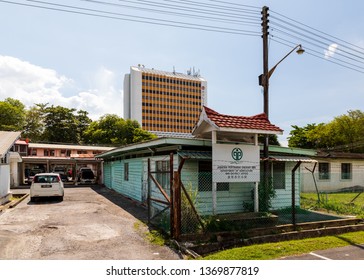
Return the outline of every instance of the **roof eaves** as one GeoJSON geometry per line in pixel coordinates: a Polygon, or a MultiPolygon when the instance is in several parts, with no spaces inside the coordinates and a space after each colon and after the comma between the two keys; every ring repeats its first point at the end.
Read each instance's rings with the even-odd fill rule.
{"type": "Polygon", "coordinates": [[[146,149],[152,149],[161,146],[183,145],[202,146],[211,146],[211,141],[204,139],[198,139],[178,138],[160,138],[154,139],[149,141],[132,144],[114,149],[110,151],[105,152],[95,156],[97,158],[106,158],[118,155],[129,153],[135,151],[146,149]]]}

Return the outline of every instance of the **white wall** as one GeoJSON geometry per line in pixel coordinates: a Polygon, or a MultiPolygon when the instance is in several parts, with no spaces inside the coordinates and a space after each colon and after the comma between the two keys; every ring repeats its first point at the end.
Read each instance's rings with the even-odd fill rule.
{"type": "MultiPolygon", "coordinates": [[[[334,159],[326,159],[328,160],[318,162],[328,162],[330,165],[330,178],[324,180],[319,178],[318,167],[318,163],[315,170],[314,175],[317,185],[317,187],[320,192],[331,191],[335,191],[340,189],[345,188],[356,186],[364,186],[364,160],[334,159]],[[352,179],[341,179],[341,163],[351,163],[352,167],[352,179]]],[[[314,180],[311,173],[305,169],[300,169],[304,172],[302,172],[301,180],[302,192],[317,192],[314,184],[314,180]]],[[[313,166],[312,164],[309,168],[312,170],[313,166]]]]}
{"type": "Polygon", "coordinates": [[[131,67],[130,80],[130,94],[129,98],[130,106],[130,119],[135,120],[137,120],[142,126],[142,73],[139,69],[135,67],[131,67]]]}
{"type": "Polygon", "coordinates": [[[0,204],[5,203],[4,198],[6,198],[10,192],[10,166],[7,164],[0,164],[0,204]]]}

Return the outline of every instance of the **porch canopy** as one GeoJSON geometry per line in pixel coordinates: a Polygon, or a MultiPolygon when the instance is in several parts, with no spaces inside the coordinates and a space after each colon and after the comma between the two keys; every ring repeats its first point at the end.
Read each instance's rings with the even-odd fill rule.
{"type": "Polygon", "coordinates": [[[198,122],[191,133],[197,138],[212,139],[213,137],[213,131],[217,132],[217,140],[234,142],[235,141],[241,142],[254,143],[254,137],[260,134],[276,135],[283,134],[283,130],[276,126],[270,123],[267,117],[264,113],[253,116],[234,116],[221,114],[205,106],[204,106],[198,122]]]}
{"type": "Polygon", "coordinates": [[[249,117],[243,116],[234,116],[221,114],[205,106],[204,106],[197,123],[192,132],[193,136],[205,139],[211,139],[212,143],[212,164],[213,168],[212,197],[213,212],[216,213],[217,205],[217,182],[255,182],[254,195],[254,211],[259,211],[258,198],[258,183],[260,179],[260,166],[259,162],[260,158],[260,151],[258,141],[258,134],[269,135],[283,134],[283,130],[272,124],[264,113],[249,117]],[[247,160],[242,159],[244,154],[247,160]],[[232,147],[232,142],[236,147],[232,147]]]}

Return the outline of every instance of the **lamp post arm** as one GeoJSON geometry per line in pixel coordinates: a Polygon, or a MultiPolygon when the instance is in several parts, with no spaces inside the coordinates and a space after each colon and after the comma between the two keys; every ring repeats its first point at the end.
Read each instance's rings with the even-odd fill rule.
{"type": "Polygon", "coordinates": [[[268,79],[269,79],[278,65],[285,59],[294,51],[298,48],[301,48],[301,45],[300,44],[295,47],[288,53],[274,66],[268,71],[268,79]]]}

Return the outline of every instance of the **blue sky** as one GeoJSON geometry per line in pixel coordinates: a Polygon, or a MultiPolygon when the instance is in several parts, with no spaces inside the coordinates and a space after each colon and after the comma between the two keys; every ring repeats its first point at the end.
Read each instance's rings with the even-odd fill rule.
{"type": "MultiPolygon", "coordinates": [[[[185,73],[194,67],[208,82],[208,106],[221,113],[235,115],[251,116],[263,112],[263,98],[262,89],[258,84],[258,77],[262,72],[262,40],[260,36],[260,11],[263,6],[270,7],[271,33],[269,44],[269,63],[271,67],[289,52],[297,43],[315,50],[315,56],[306,53],[299,56],[293,53],[279,65],[270,79],[270,121],[284,130],[284,135],[280,137],[281,144],[285,145],[292,125],[304,126],[309,123],[327,122],[349,110],[364,110],[364,74],[332,63],[333,59],[339,58],[341,45],[348,45],[342,41],[364,48],[363,22],[361,12],[364,8],[364,2],[360,1],[305,1],[239,1],[235,0],[217,1],[146,0],[140,1],[139,7],[160,9],[151,2],[157,2],[161,5],[189,5],[207,11],[208,6],[197,7],[196,3],[218,7],[222,13],[240,13],[250,16],[254,24],[241,26],[195,19],[107,5],[90,1],[70,1],[50,0],[45,2],[101,10],[115,13],[146,17],[195,24],[214,25],[257,32],[257,36],[240,35],[178,28],[83,15],[17,5],[0,1],[0,101],[10,96],[18,99],[28,106],[38,103],[47,103],[87,110],[94,119],[106,113],[114,113],[122,116],[122,94],[123,78],[131,66],[142,64],[148,68],[185,73]],[[301,40],[298,36],[285,37],[285,31],[301,33],[308,31],[325,38],[301,40]],[[282,26],[285,21],[295,24],[282,26]],[[299,22],[291,22],[287,17],[299,22]],[[334,35],[335,39],[325,34],[334,35]],[[242,4],[255,7],[240,6],[242,4]]],[[[358,63],[364,56],[364,50],[350,45],[356,54],[348,59],[341,57],[345,66],[358,63]]],[[[133,1],[103,0],[107,3],[136,5],[133,1]]],[[[42,3],[15,0],[10,2],[34,5],[46,5],[42,3]]]]}

